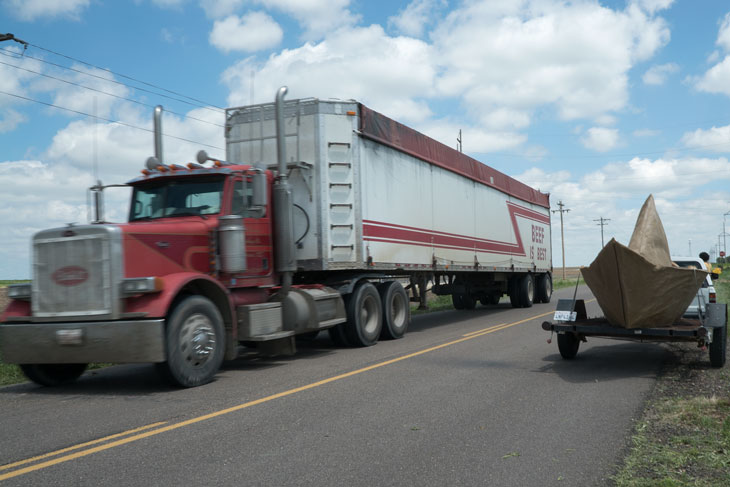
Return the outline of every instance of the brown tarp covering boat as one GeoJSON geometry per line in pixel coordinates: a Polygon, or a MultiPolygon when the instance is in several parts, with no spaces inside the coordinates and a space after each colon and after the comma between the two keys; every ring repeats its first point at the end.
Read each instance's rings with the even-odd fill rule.
{"type": "Polygon", "coordinates": [[[675,267],[671,260],[666,236],[655,206],[653,196],[649,195],[641,210],[629,246],[625,246],[613,239],[604,247],[590,266],[581,268],[581,272],[586,283],[592,291],[609,323],[622,328],[637,328],[670,326],[681,317],[696,294],[707,274],[704,270],[675,267]]]}

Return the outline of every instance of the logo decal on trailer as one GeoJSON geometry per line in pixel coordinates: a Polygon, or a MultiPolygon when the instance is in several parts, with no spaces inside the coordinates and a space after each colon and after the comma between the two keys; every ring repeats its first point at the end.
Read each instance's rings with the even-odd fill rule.
{"type": "Polygon", "coordinates": [[[57,269],[51,276],[52,280],[57,284],[63,286],[75,286],[81,284],[87,280],[89,276],[87,270],[79,266],[67,266],[57,269]]]}

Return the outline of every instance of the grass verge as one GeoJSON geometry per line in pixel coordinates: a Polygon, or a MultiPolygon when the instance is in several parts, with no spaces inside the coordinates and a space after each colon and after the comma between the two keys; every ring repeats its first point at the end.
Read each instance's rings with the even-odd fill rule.
{"type": "MultiPolygon", "coordinates": [[[[611,480],[619,487],[681,487],[698,486],[717,487],[730,485],[730,366],[715,370],[709,366],[707,353],[690,345],[669,347],[676,357],[665,366],[645,410],[643,418],[637,423],[631,442],[631,448],[621,467],[611,480]]],[[[714,282],[719,302],[728,303],[730,296],[730,276],[725,276],[714,282]]]]}

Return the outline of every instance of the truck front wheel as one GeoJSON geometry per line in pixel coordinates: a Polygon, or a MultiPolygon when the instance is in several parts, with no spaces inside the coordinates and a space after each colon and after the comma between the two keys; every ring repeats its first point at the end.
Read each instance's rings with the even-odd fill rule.
{"type": "Polygon", "coordinates": [[[24,374],[32,381],[40,385],[53,387],[73,382],[86,370],[88,364],[22,364],[20,367],[24,374]]]}
{"type": "Polygon", "coordinates": [[[158,368],[166,378],[176,385],[187,387],[194,387],[210,382],[217,372],[223,360],[225,348],[223,322],[220,312],[208,298],[200,296],[189,296],[178,303],[167,320],[166,339],[166,362],[159,364],[158,368]]]}

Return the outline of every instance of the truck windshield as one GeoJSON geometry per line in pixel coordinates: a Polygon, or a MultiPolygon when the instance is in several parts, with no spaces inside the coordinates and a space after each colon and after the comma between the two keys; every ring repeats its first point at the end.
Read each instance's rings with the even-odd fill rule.
{"type": "Polygon", "coordinates": [[[174,216],[215,214],[220,212],[224,179],[220,178],[200,180],[172,180],[154,181],[147,185],[134,187],[129,221],[152,219],[174,216]]]}

